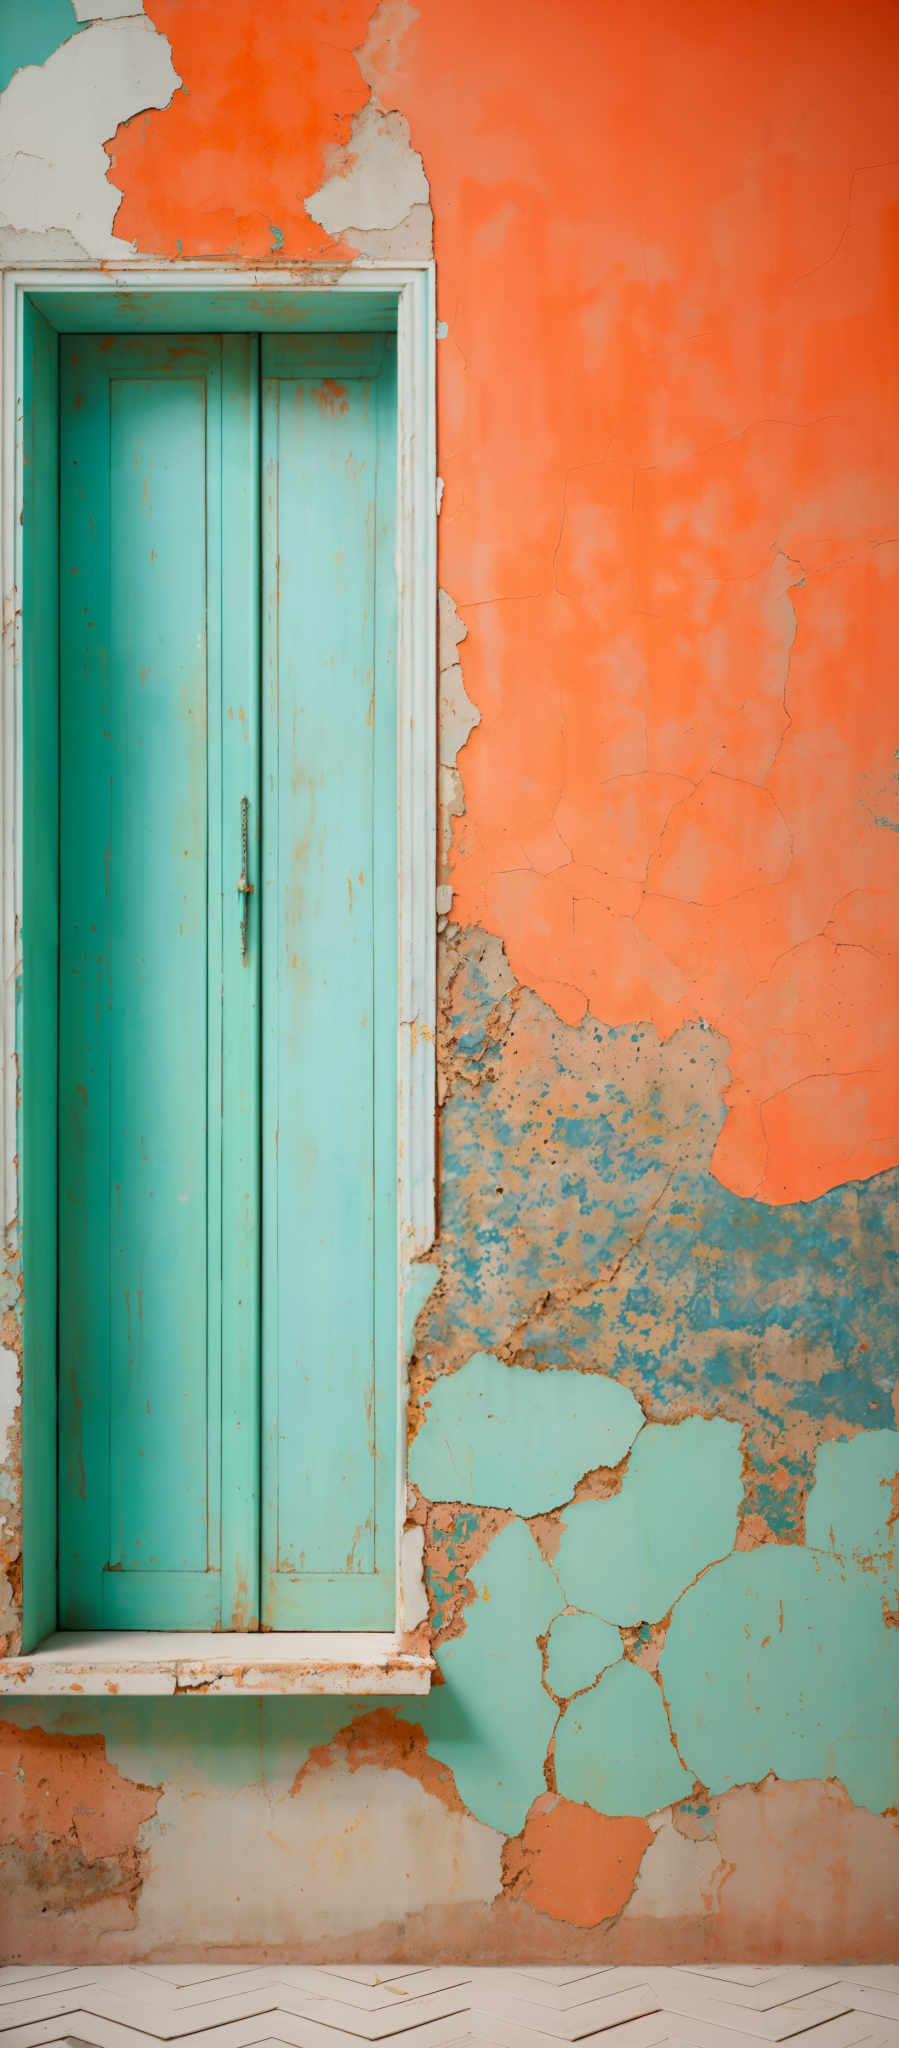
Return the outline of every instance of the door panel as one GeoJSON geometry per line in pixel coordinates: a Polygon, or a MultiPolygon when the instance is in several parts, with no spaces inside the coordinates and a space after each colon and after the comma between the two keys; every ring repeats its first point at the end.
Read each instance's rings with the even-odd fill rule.
{"type": "Polygon", "coordinates": [[[262,340],[263,782],[263,1074],[262,1087],[263,1625],[276,1628],[389,1628],[394,1620],[396,1365],[394,1310],[396,1279],[395,1145],[396,935],[394,588],[395,353],[392,336],[316,336],[262,340]]]}
{"type": "Polygon", "coordinates": [[[63,1627],[380,1629],[394,1624],[396,1441],[396,1089],[395,342],[387,335],[277,338],[255,337],[66,338],[61,342],[60,887],[60,1596],[63,1627]],[[250,897],[238,895],[245,806],[250,897]]]}
{"type": "Polygon", "coordinates": [[[251,359],[241,338],[76,338],[61,343],[61,676],[60,1206],[61,1618],[63,1626],[214,1627],[221,1621],[222,1325],[231,1308],[222,1295],[222,553],[222,430],[233,425],[229,397],[246,391],[251,359]]]}

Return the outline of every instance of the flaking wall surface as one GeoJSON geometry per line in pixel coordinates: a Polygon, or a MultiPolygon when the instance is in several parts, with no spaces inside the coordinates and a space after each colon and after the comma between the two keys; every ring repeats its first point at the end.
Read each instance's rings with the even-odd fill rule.
{"type": "MultiPolygon", "coordinates": [[[[10,12],[0,113],[0,241],[6,261],[45,255],[327,259],[438,257],[440,529],[440,1231],[422,1274],[410,1369],[410,1523],[421,1526],[439,1682],[426,1702],[113,1700],[5,1708],[0,1755],[3,1958],[633,1959],[890,1957],[899,1927],[896,1748],[899,1667],[897,1355],[899,704],[897,689],[899,202],[899,22],[893,5],[655,4],[370,0],[39,0],[10,12]]],[[[19,1274],[12,1240],[2,1336],[9,1370],[5,1623],[15,1644],[19,1274]]]]}

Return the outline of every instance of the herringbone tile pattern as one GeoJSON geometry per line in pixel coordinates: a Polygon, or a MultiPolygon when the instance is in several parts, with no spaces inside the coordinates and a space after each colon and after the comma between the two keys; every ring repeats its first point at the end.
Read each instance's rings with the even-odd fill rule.
{"type": "Polygon", "coordinates": [[[899,1966],[847,1969],[761,1967],[458,1969],[449,1968],[146,1966],[105,1968],[17,1967],[0,1970],[0,2048],[150,2048],[153,2043],[182,2043],[191,2048],[361,2048],[361,2044],[394,2041],[405,2048],[543,2048],[592,2042],[608,2048],[739,2048],[740,2042],[809,2044],[809,2048],[899,2048],[899,1966]]]}

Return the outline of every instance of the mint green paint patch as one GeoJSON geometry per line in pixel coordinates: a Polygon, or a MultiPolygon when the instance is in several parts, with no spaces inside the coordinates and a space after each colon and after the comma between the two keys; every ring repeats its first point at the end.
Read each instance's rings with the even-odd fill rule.
{"type": "Polygon", "coordinates": [[[890,1523],[893,1485],[899,1475],[899,1431],[879,1430],[862,1433],[851,1439],[825,1444],[818,1450],[814,1485],[810,1493],[806,1513],[806,1541],[809,1546],[836,1552],[845,1557],[868,1558],[891,1550],[894,1541],[890,1523]]]}
{"type": "Polygon", "coordinates": [[[448,1642],[439,1655],[445,1685],[434,1690],[427,1702],[411,1702],[401,1710],[406,1718],[424,1725],[431,1753],[451,1768],[462,1800],[477,1819],[510,1835],[520,1831],[532,1800],[544,1789],[543,1763],[557,1712],[541,1681],[541,1655],[537,1642],[562,1604],[558,1584],[522,1521],[513,1521],[496,1535],[480,1564],[469,1575],[476,1599],[465,1611],[465,1634],[448,1642]]]}
{"type": "Polygon", "coordinates": [[[43,65],[58,47],[85,26],[75,20],[71,0],[4,0],[0,12],[0,91],[5,90],[16,71],[25,67],[43,65]]]}
{"type": "Polygon", "coordinates": [[[402,1309],[402,1351],[404,1360],[408,1360],[413,1350],[415,1324],[418,1316],[441,1278],[439,1265],[428,1263],[411,1266],[406,1273],[403,1280],[402,1309]]]}
{"type": "Polygon", "coordinates": [[[567,1709],[558,1726],[555,1744],[556,1779],[560,1795],[608,1815],[644,1815],[682,1799],[691,1784],[674,1748],[659,1687],[650,1673],[626,1660],[605,1671],[597,1686],[567,1709]]]}
{"type": "Polygon", "coordinates": [[[646,1425],[636,1441],[619,1494],[605,1501],[586,1501],[568,1510],[555,1567],[569,1603],[595,1612],[621,1625],[660,1620],[703,1568],[727,1555],[733,1547],[742,1492],[739,1424],[692,1417],[676,1425],[646,1425]]]}
{"type": "Polygon", "coordinates": [[[547,1678],[552,1691],[560,1698],[567,1698],[593,1685],[600,1672],[620,1658],[623,1651],[618,1629],[591,1613],[578,1612],[560,1614],[553,1623],[550,1635],[547,1664],[547,1678]]]}
{"type": "Polygon", "coordinates": [[[410,1452],[410,1477],[429,1501],[460,1500],[477,1505],[509,1508],[526,1517],[567,1502],[580,1476],[597,1466],[614,1466],[625,1456],[643,1422],[641,1409],[631,1392],[605,1376],[556,1368],[541,1371],[505,1365],[488,1352],[472,1356],[457,1372],[440,1377],[430,1391],[425,1422],[410,1452]]]}
{"type": "Polygon", "coordinates": [[[769,1771],[786,1780],[839,1778],[853,1802],[879,1812],[896,1802],[899,1681],[899,1635],[884,1627],[882,1584],[876,1575],[847,1567],[841,1559],[793,1546],[770,1546],[730,1557],[687,1592],[676,1607],[660,1667],[681,1755],[711,1793],[719,1793],[739,1784],[759,1782],[769,1771]]]}

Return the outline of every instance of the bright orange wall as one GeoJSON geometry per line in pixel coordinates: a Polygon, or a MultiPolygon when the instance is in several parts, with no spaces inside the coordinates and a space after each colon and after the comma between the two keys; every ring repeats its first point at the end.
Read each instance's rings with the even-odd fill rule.
{"type": "MultiPolygon", "coordinates": [[[[465,681],[482,719],[460,762],[467,808],[454,841],[455,916],[502,937],[514,972],[569,1020],[654,1021],[663,1034],[699,1016],[730,1041],[732,1082],[714,1169],[728,1188],[775,1203],[811,1197],[899,1162],[897,930],[899,692],[897,688],[899,217],[899,76],[892,0],[787,9],[657,0],[618,10],[592,1],[383,0],[368,49],[382,105],[403,111],[430,181],[445,337],[439,355],[441,579],[466,620],[465,681]]],[[[324,6],[149,0],[189,91],[117,136],[112,177],[125,196],[115,227],[145,252],[313,255],[328,244],[302,206],[367,93],[352,49],[366,35],[366,0],[324,6]]]]}

